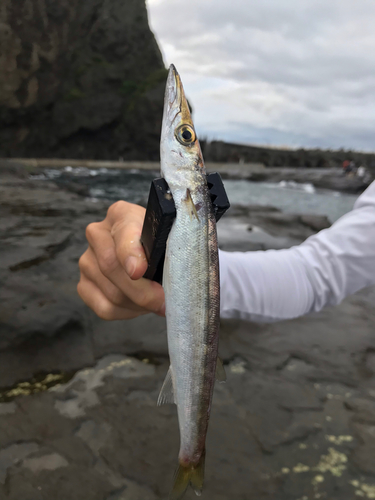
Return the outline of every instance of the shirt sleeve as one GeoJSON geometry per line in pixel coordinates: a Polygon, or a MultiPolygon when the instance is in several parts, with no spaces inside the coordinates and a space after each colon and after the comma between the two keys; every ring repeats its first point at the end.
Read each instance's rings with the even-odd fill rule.
{"type": "Polygon", "coordinates": [[[267,322],[294,318],[310,312],[321,310],[325,306],[338,304],[347,296],[365,287],[375,284],[375,181],[357,200],[352,211],[344,215],[330,227],[310,237],[303,243],[290,249],[247,252],[219,252],[221,284],[221,317],[236,317],[253,321],[267,322]]]}

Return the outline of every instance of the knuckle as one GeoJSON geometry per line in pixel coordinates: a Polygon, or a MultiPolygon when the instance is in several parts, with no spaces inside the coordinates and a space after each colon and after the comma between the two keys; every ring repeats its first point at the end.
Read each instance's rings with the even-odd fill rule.
{"type": "Polygon", "coordinates": [[[86,251],[79,259],[78,263],[79,269],[80,267],[81,272],[85,272],[86,269],[87,271],[87,258],[86,251]]]}
{"type": "Polygon", "coordinates": [[[109,321],[114,319],[114,306],[109,302],[105,301],[101,301],[96,304],[94,311],[97,315],[101,319],[109,321]]]}
{"type": "Polygon", "coordinates": [[[99,223],[95,222],[94,223],[90,223],[86,228],[86,238],[90,243],[94,239],[96,235],[97,229],[99,223]]]}
{"type": "Polygon", "coordinates": [[[124,214],[128,207],[129,203],[123,200],[120,200],[114,203],[108,208],[107,215],[111,217],[116,218],[124,214]]]}
{"type": "Polygon", "coordinates": [[[107,295],[110,301],[114,304],[120,306],[122,306],[125,300],[125,297],[123,293],[116,287],[111,287],[108,291],[108,295],[107,295]]]}
{"type": "Polygon", "coordinates": [[[118,267],[118,262],[117,258],[116,253],[113,248],[111,248],[103,251],[100,256],[97,257],[99,269],[106,276],[112,274],[114,270],[118,267]]]}
{"type": "Polygon", "coordinates": [[[137,305],[145,309],[149,310],[153,310],[153,299],[150,295],[150,293],[146,290],[142,290],[141,292],[140,290],[135,301],[137,305]]]}

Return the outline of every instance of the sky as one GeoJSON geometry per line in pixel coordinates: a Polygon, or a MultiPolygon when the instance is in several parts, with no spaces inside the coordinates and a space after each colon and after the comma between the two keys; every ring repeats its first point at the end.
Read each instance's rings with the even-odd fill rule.
{"type": "Polygon", "coordinates": [[[186,94],[193,107],[193,118],[198,135],[213,140],[223,140],[237,143],[289,147],[316,147],[336,149],[341,148],[375,152],[375,0],[147,0],[150,25],[161,49],[166,67],[173,62],[181,76],[186,94]]]}

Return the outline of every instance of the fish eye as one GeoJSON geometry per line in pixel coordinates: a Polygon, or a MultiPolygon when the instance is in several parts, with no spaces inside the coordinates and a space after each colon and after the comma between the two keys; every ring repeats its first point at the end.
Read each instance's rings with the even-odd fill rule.
{"type": "Polygon", "coordinates": [[[176,137],[179,142],[183,145],[189,145],[193,143],[196,139],[195,132],[193,128],[189,125],[181,125],[176,131],[176,137]]]}

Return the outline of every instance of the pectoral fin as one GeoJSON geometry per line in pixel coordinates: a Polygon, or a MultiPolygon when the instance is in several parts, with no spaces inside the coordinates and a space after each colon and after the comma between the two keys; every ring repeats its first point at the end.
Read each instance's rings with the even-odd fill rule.
{"type": "Polygon", "coordinates": [[[157,405],[159,406],[163,404],[170,404],[175,403],[173,383],[172,376],[172,371],[171,366],[170,366],[163,384],[157,401],[157,405]]]}
{"type": "Polygon", "coordinates": [[[190,190],[187,187],[186,194],[186,202],[187,202],[189,207],[192,211],[192,215],[193,213],[198,221],[199,219],[199,217],[194,203],[191,196],[190,190]]]}
{"type": "Polygon", "coordinates": [[[226,378],[227,379],[225,371],[222,360],[218,357],[217,359],[216,370],[216,380],[217,380],[221,383],[222,383],[226,382],[226,378]]]}

